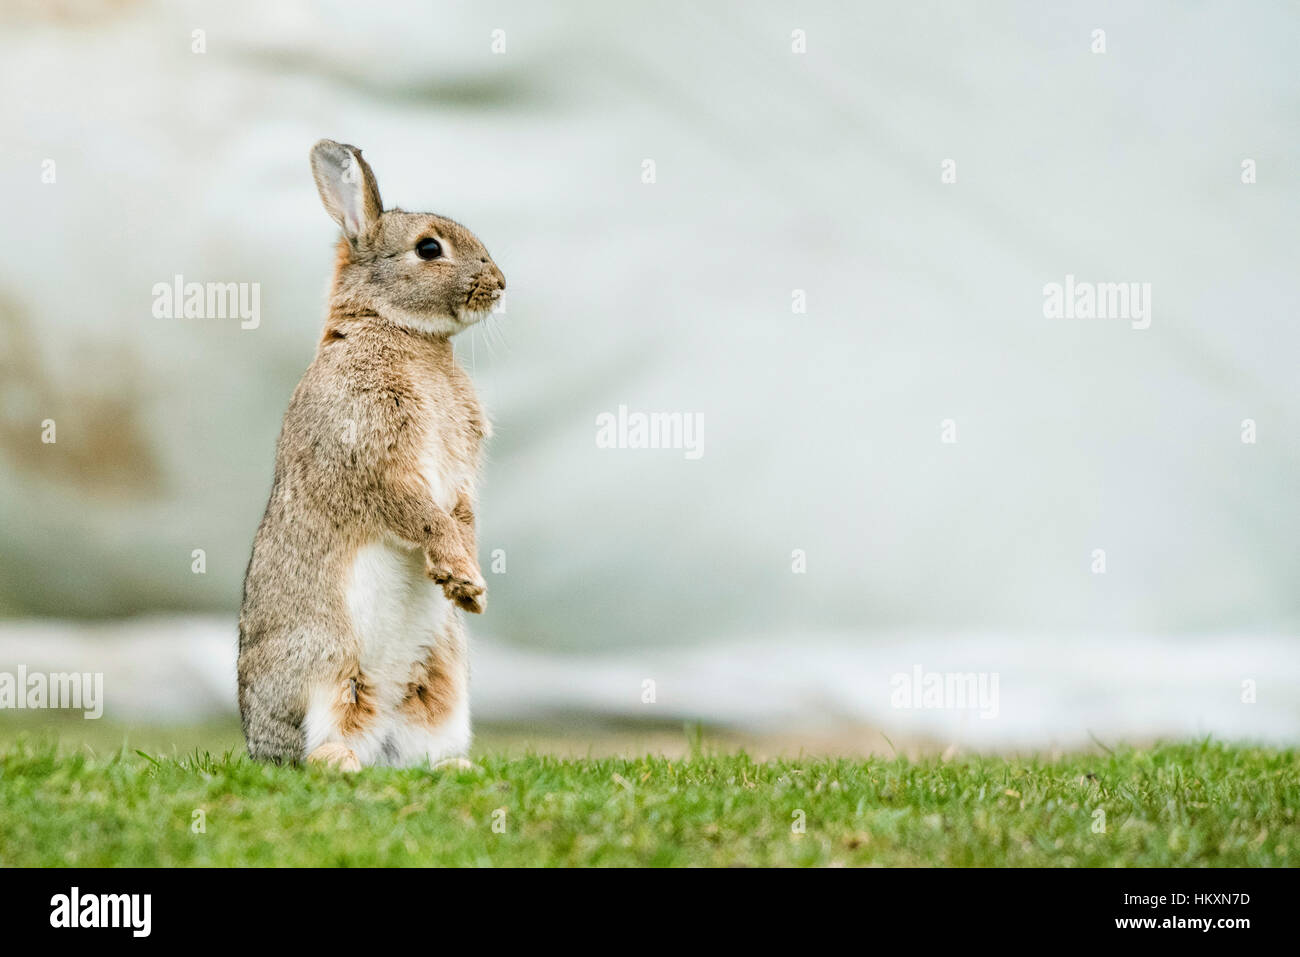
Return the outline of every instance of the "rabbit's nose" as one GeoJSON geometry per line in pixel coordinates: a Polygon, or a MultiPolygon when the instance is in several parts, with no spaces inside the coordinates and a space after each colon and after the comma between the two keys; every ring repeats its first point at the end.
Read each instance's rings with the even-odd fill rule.
{"type": "Polygon", "coordinates": [[[496,280],[500,290],[504,291],[506,287],[506,281],[503,273],[495,263],[491,263],[491,270],[496,280]]]}

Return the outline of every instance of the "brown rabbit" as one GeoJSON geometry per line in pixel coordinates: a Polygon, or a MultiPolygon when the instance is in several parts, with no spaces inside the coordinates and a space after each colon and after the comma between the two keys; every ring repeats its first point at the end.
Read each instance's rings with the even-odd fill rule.
{"type": "Polygon", "coordinates": [[[491,431],[468,377],[454,360],[450,337],[485,317],[505,290],[505,278],[476,237],[457,223],[433,214],[384,211],[373,173],[357,148],[323,139],[311,149],[311,167],[325,208],[342,229],[322,340],[291,400],[279,439],[271,497],[256,536],[244,584],[238,668],[240,710],[249,751],[253,758],[281,762],[318,759],[351,771],[368,764],[412,765],[464,758],[470,740],[465,629],[460,611],[483,612],[486,588],[476,560],[475,487],[481,444],[491,431]]]}

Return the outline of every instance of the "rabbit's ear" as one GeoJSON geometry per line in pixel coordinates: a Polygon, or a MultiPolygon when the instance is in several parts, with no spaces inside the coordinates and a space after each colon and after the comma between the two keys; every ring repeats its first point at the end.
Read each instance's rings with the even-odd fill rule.
{"type": "Polygon", "coordinates": [[[311,150],[311,164],[314,178],[325,209],[339,225],[348,239],[354,240],[371,228],[382,213],[382,204],[374,174],[356,147],[324,139],[316,143],[311,150]]]}

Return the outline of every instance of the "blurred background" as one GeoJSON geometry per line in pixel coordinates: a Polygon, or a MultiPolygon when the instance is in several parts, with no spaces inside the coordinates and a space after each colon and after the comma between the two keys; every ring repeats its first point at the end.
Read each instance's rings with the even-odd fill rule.
{"type": "MultiPolygon", "coordinates": [[[[457,348],[495,422],[479,514],[490,610],[472,621],[475,710],[484,733],[597,748],[609,733],[655,744],[681,737],[683,723],[774,750],[1051,749],[1194,734],[1293,743],[1300,737],[1300,518],[1295,507],[1300,455],[1297,14],[1294,4],[996,4],[568,3],[20,2],[0,2],[0,169],[7,223],[0,233],[0,670],[104,672],[106,728],[205,730],[183,740],[235,742],[234,661],[241,579],[269,489],[279,419],[316,346],[335,234],[308,173],[307,148],[323,136],[362,146],[387,204],[450,215],[478,233],[510,281],[505,315],[458,338],[457,348]],[[894,707],[890,677],[915,669],[998,674],[999,713],[894,707]],[[1043,285],[1078,281],[1151,283],[1151,321],[1045,319],[1043,285]],[[619,408],[701,415],[703,452],[598,448],[596,419],[619,408]],[[153,286],[184,280],[259,284],[261,320],[155,318],[153,286]]],[[[55,712],[0,712],[0,729],[96,724],[55,712]]]]}

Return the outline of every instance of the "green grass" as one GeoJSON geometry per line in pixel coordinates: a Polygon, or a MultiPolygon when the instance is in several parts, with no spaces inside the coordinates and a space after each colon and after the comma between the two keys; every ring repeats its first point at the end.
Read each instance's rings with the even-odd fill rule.
{"type": "Polygon", "coordinates": [[[572,760],[480,755],[478,771],[367,770],[351,777],[325,770],[266,767],[239,757],[154,758],[124,750],[111,757],[61,753],[54,743],[22,738],[0,749],[0,865],[492,865],[828,865],[1267,866],[1300,863],[1300,764],[1296,752],[1236,747],[1207,742],[1044,760],[1015,758],[754,760],[743,754],[572,760]],[[1105,812],[1105,833],[1095,833],[1097,808],[1105,812]]]}

